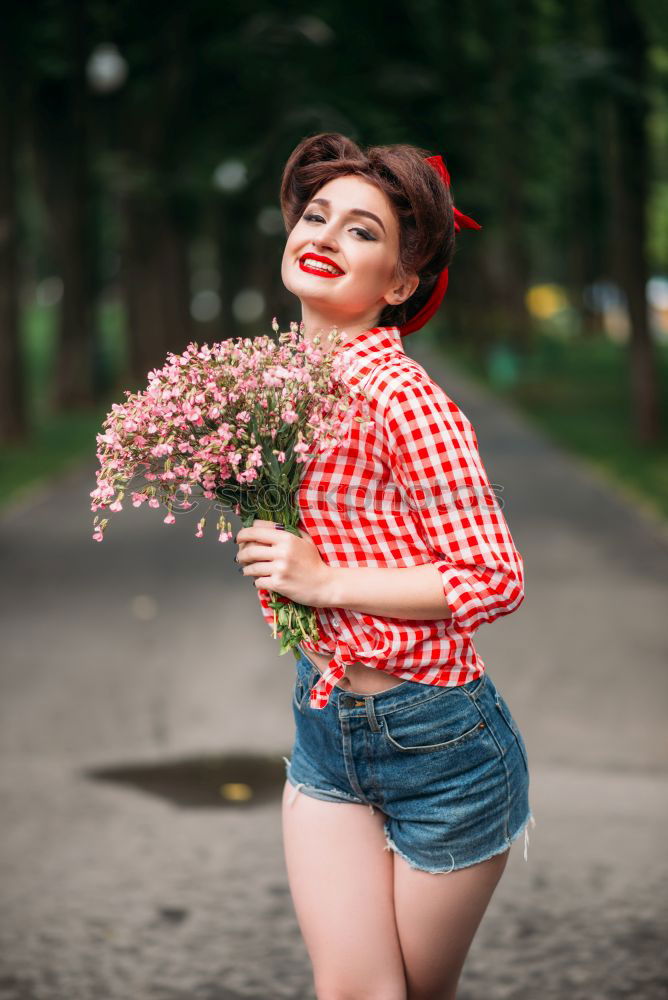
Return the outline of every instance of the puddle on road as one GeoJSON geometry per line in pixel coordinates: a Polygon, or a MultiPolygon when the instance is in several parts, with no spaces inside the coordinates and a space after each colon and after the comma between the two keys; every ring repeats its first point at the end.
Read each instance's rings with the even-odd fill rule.
{"type": "Polygon", "coordinates": [[[280,799],[285,781],[285,764],[282,755],[261,756],[240,754],[198,757],[147,764],[128,764],[85,769],[81,772],[86,778],[134,787],[185,808],[250,808],[280,799]]]}

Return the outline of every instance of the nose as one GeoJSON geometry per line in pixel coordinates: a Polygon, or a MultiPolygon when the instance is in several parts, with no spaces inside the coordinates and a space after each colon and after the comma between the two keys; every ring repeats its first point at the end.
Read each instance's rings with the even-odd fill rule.
{"type": "Polygon", "coordinates": [[[327,248],[336,250],[339,247],[332,232],[328,231],[326,225],[319,228],[317,234],[313,234],[312,241],[315,249],[327,248]]]}

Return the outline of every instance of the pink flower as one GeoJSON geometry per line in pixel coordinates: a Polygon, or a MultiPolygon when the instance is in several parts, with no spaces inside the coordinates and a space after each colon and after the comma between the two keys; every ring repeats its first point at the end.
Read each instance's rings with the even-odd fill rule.
{"type": "MultiPolygon", "coordinates": [[[[149,370],[146,388],[135,393],[125,390],[123,404],[113,404],[96,439],[99,467],[96,489],[90,492],[91,509],[122,510],[123,490],[128,491],[136,508],[147,502],[151,509],[169,504],[164,523],[175,523],[171,504],[186,512],[204,500],[225,510],[226,487],[234,487],[226,506],[240,517],[243,506],[231,498],[252,498],[261,495],[261,487],[277,484],[279,472],[286,497],[298,484],[300,465],[322,445],[327,448],[347,434],[345,412],[351,407],[336,408],[343,384],[341,361],[304,341],[303,324],[290,323],[290,332],[281,333],[275,316],[271,326],[277,337],[233,338],[211,345],[190,343],[179,356],[169,351],[162,367],[149,370]],[[158,497],[152,495],[154,483],[158,485],[158,497]]],[[[234,537],[230,525],[218,524],[220,541],[234,537]]],[[[204,537],[204,517],[198,522],[196,537],[204,537]]],[[[104,527],[95,528],[95,540],[101,540],[104,527]]]]}

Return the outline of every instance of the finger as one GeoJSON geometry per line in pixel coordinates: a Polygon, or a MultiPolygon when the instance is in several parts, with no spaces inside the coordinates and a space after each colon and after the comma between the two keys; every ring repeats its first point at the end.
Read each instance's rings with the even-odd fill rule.
{"type": "Polygon", "coordinates": [[[271,574],[274,565],[270,562],[262,562],[257,560],[242,567],[242,574],[249,576],[255,576],[271,574]]]}
{"type": "Polygon", "coordinates": [[[237,535],[235,540],[238,544],[251,541],[261,542],[265,544],[275,544],[283,537],[284,533],[275,528],[273,522],[264,522],[269,527],[257,527],[254,525],[248,528],[242,528],[237,535]]]}
{"type": "Polygon", "coordinates": [[[241,529],[237,535],[237,539],[243,533],[257,529],[267,529],[276,530],[276,524],[279,522],[256,518],[249,527],[241,529]]]}
{"type": "Polygon", "coordinates": [[[272,557],[272,546],[268,542],[254,541],[243,543],[243,549],[240,547],[238,555],[238,561],[245,560],[247,562],[263,558],[268,559],[272,557]]]}

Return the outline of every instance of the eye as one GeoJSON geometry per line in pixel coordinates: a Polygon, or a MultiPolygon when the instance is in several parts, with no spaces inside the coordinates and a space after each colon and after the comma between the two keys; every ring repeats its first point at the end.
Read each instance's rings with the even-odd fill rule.
{"type": "MultiPolygon", "coordinates": [[[[360,233],[363,239],[369,241],[375,240],[376,238],[366,230],[360,227],[353,227],[351,231],[360,233]]],[[[324,222],[325,221],[323,217],[317,214],[312,213],[308,213],[303,215],[304,221],[315,221],[319,220],[324,222]]]]}

